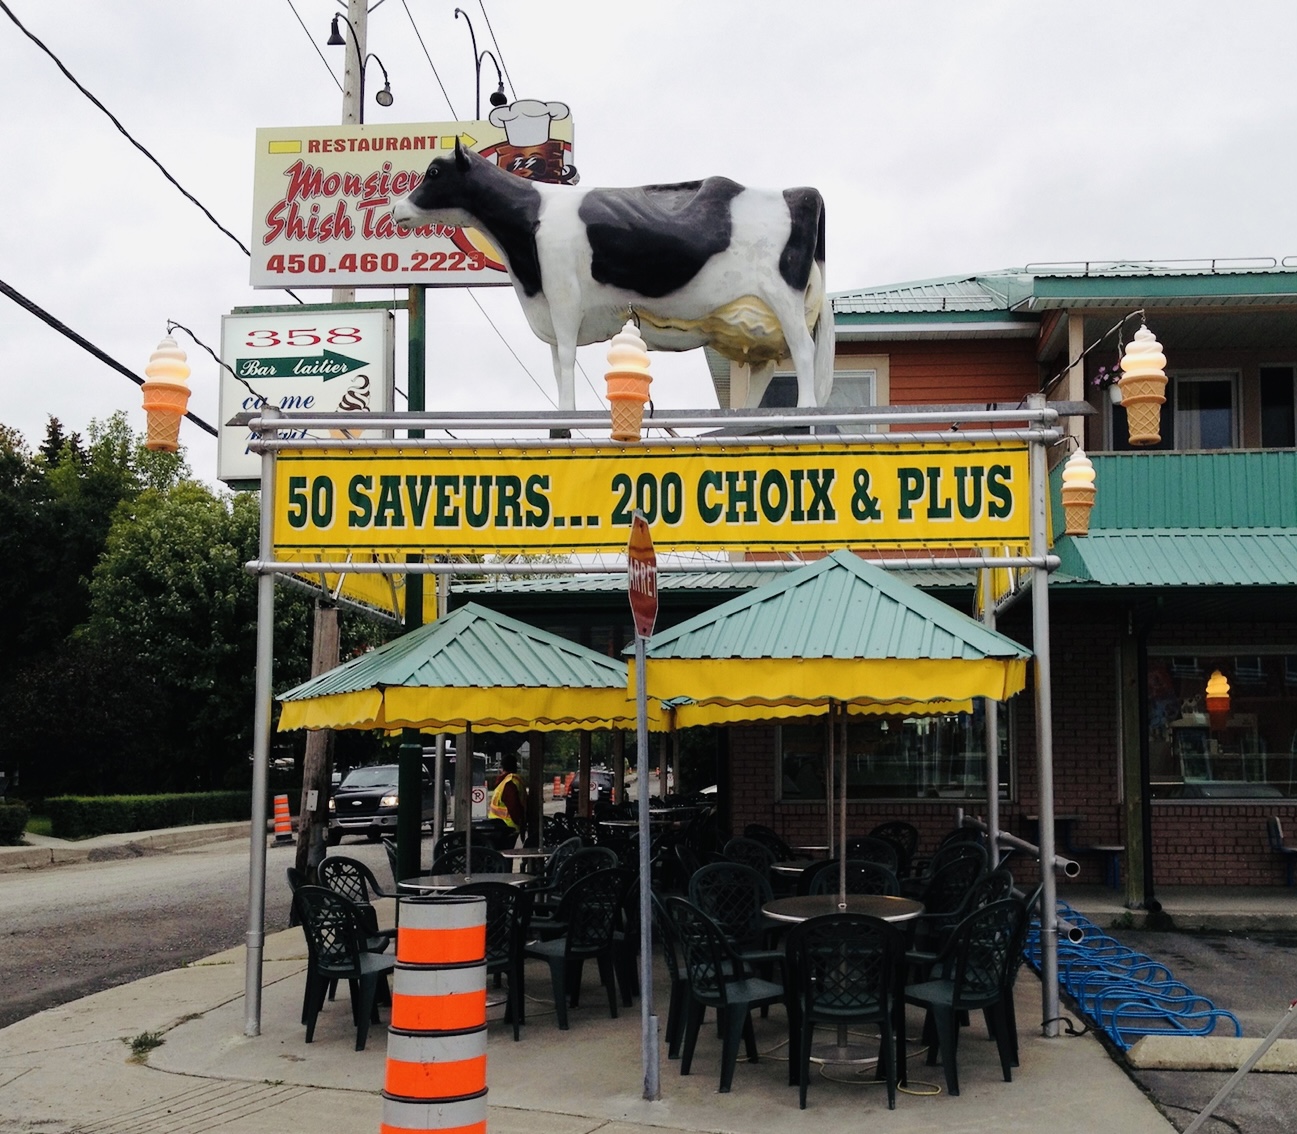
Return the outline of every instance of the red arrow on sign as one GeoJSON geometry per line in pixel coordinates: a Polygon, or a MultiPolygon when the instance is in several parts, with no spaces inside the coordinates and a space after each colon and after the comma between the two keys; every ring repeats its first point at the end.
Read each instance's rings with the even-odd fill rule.
{"type": "Polygon", "coordinates": [[[628,559],[628,593],[637,636],[647,638],[652,635],[658,609],[656,557],[648,524],[642,513],[636,511],[633,516],[627,551],[628,559]]]}

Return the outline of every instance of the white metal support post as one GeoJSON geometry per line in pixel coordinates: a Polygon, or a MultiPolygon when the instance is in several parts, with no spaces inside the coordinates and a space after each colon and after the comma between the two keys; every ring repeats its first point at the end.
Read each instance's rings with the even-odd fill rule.
{"type": "Polygon", "coordinates": [[[653,1013],[652,916],[649,881],[651,873],[650,777],[648,773],[649,733],[647,718],[646,639],[637,632],[635,637],[636,694],[637,710],[637,757],[639,768],[637,795],[637,810],[639,837],[639,868],[641,1036],[643,1081],[643,1099],[653,1101],[660,1098],[660,1055],[658,1037],[658,1017],[653,1013]]]}
{"type": "MultiPolygon", "coordinates": [[[[1042,1004],[1042,1027],[1045,1037],[1056,1037],[1059,1032],[1059,1001],[1057,959],[1057,902],[1054,870],[1055,846],[1053,783],[1052,707],[1048,589],[1049,570],[1046,566],[1032,568],[1032,611],[1038,781],[1039,846],[1042,884],[1040,904],[1042,1004]]],[[[1048,550],[1047,515],[1047,446],[1044,440],[1034,439],[1030,447],[1031,555],[1044,557],[1048,550]]],[[[1046,403],[1045,394],[1032,394],[1027,399],[1029,408],[1042,411],[1046,403]]]]}
{"type": "MultiPolygon", "coordinates": [[[[991,697],[984,700],[984,719],[986,752],[987,824],[992,860],[992,869],[998,866],[1000,849],[999,762],[998,702],[991,697]]],[[[979,585],[982,589],[981,599],[984,625],[993,632],[996,628],[996,619],[993,581],[991,571],[984,569],[978,572],[979,585]]]]}
{"type": "MultiPolygon", "coordinates": [[[[257,576],[257,608],[255,680],[248,917],[245,980],[245,1035],[251,1037],[260,1035],[267,841],[268,771],[271,725],[274,607],[274,573],[262,569],[257,576]]],[[[263,564],[273,559],[273,510],[275,449],[266,447],[261,454],[259,557],[263,564]]],[[[271,423],[281,415],[275,407],[263,406],[260,411],[263,423],[271,423]]]]}

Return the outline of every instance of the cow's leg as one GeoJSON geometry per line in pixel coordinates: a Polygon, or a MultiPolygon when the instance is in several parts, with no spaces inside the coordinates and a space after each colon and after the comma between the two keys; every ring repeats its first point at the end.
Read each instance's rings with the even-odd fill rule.
{"type": "Polygon", "coordinates": [[[575,396],[574,377],[576,350],[575,336],[571,340],[552,346],[552,357],[558,393],[558,410],[575,410],[575,396]]]}
{"type": "Polygon", "coordinates": [[[778,319],[791,354],[798,381],[798,408],[818,405],[815,377],[815,343],[806,325],[802,294],[784,286],[762,296],[778,319]]]}
{"type": "Polygon", "coordinates": [[[812,301],[810,296],[816,296],[819,301],[819,315],[814,327],[813,337],[815,348],[814,361],[816,405],[827,405],[832,390],[836,349],[835,338],[835,326],[831,300],[824,291],[821,265],[816,264],[812,270],[812,278],[808,286],[808,307],[812,301]]]}

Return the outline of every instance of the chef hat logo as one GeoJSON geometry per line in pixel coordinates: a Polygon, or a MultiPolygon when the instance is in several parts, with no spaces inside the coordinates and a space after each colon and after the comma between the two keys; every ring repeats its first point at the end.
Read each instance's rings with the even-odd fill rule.
{"type": "Polygon", "coordinates": [[[492,125],[504,129],[509,144],[518,147],[538,146],[548,140],[551,120],[561,120],[567,118],[571,112],[565,103],[554,101],[544,102],[532,99],[523,99],[492,110],[488,120],[492,125]]]}

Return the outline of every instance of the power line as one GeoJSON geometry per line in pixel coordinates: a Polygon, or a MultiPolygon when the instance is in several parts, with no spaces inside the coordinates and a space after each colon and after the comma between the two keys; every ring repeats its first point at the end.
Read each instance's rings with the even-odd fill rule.
{"type": "Polygon", "coordinates": [[[471,288],[464,289],[505,346],[529,378],[551,405],[557,408],[556,404],[545,388],[540,384],[491,318],[479,301],[471,288]]]}
{"type": "Polygon", "coordinates": [[[312,46],[328,71],[330,77],[341,92],[345,93],[343,86],[331,69],[327,59],[323,54],[311,33],[291,0],[287,0],[288,5],[302,28],[312,46]]]}
{"type": "MultiPolygon", "coordinates": [[[[0,291],[20,306],[66,337],[99,360],[139,385],[143,386],[144,380],[122,364],[21,293],[0,279],[0,291]]],[[[217,436],[217,430],[192,412],[186,412],[186,417],[212,436],[217,436]]]]}
{"type": "MultiPolygon", "coordinates": [[[[50,58],[63,75],[95,106],[106,115],[120,133],[161,172],[165,179],[204,214],[207,219],[222,233],[235,243],[246,256],[251,257],[251,252],[235,235],[222,225],[208,209],[192,194],[183,187],[145,146],[134,138],[117,117],[77,79],[48,46],[22,24],[5,0],[0,0],[0,8],[23,34],[50,58]]],[[[288,289],[283,289],[299,303],[305,302],[288,289]]]]}
{"type": "Polygon", "coordinates": [[[507,67],[502,50],[496,37],[484,4],[484,0],[479,0],[479,6],[482,12],[498,58],[505,77],[508,81],[514,97],[516,99],[516,88],[507,67]]]}
{"type": "Polygon", "coordinates": [[[405,11],[434,76],[446,100],[453,119],[458,120],[459,116],[454,109],[453,104],[432,60],[406,0],[401,0],[405,11]]]}

